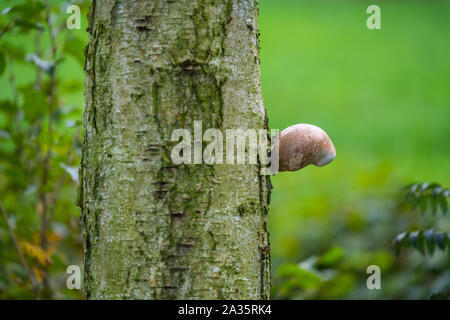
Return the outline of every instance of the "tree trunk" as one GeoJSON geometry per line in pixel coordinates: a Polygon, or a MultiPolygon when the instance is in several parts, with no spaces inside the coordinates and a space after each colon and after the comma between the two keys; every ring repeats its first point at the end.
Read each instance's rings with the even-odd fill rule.
{"type": "Polygon", "coordinates": [[[174,165],[170,159],[172,130],[183,128],[192,129],[195,121],[203,121],[203,132],[208,128],[217,128],[224,132],[228,128],[267,128],[267,121],[261,95],[259,72],[259,47],[257,23],[257,0],[101,0],[92,0],[89,18],[89,42],[86,49],[85,134],[78,201],[81,208],[84,239],[84,284],[88,299],[268,299],[270,287],[270,265],[267,217],[270,188],[269,176],[259,175],[259,165],[195,164],[174,165]]]}

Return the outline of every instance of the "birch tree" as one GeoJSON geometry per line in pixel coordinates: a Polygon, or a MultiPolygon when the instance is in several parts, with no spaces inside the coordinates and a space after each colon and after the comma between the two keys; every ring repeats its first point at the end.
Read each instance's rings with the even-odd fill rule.
{"type": "Polygon", "coordinates": [[[85,131],[78,200],[82,213],[84,248],[84,285],[87,298],[94,299],[268,299],[270,287],[270,263],[267,221],[270,186],[269,178],[259,174],[260,165],[248,164],[172,164],[170,157],[172,131],[181,128],[192,128],[195,121],[202,121],[203,129],[217,128],[223,131],[230,128],[257,129],[267,128],[267,119],[261,96],[259,65],[258,14],[258,0],[92,0],[89,16],[89,43],[85,50],[86,59],[85,104],[84,125],[85,131]]]}

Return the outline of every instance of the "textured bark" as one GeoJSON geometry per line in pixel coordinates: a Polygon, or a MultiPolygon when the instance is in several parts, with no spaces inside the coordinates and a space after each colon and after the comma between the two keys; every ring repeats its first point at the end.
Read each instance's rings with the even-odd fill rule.
{"type": "Polygon", "coordinates": [[[203,132],[208,128],[252,128],[259,129],[268,127],[262,100],[259,76],[259,48],[257,22],[258,9],[256,0],[122,0],[92,0],[89,18],[89,43],[86,49],[86,75],[85,139],[80,177],[79,204],[81,208],[84,235],[85,291],[89,299],[268,299],[270,287],[270,265],[267,217],[270,188],[269,177],[259,175],[259,165],[173,165],[170,160],[172,130],[179,128],[193,129],[193,121],[203,120],[203,132]]]}

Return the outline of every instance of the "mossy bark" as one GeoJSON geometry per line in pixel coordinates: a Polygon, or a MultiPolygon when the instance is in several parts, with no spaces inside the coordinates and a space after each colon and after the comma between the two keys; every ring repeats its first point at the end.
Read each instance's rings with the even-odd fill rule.
{"type": "Polygon", "coordinates": [[[170,141],[172,130],[180,128],[193,129],[193,121],[203,121],[203,129],[218,128],[224,132],[228,128],[267,128],[267,120],[262,101],[259,76],[259,48],[257,22],[258,5],[256,0],[101,0],[92,0],[89,18],[89,42],[86,49],[85,134],[82,164],[80,174],[79,204],[82,209],[85,272],[84,283],[87,299],[268,299],[270,287],[270,264],[267,219],[270,185],[269,177],[259,175],[259,165],[173,165],[170,160],[170,151],[174,143],[170,141]]]}

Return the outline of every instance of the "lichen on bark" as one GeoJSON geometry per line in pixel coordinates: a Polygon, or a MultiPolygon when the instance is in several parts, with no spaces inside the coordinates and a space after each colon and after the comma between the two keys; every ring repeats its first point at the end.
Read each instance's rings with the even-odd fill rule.
{"type": "Polygon", "coordinates": [[[259,50],[257,20],[258,8],[256,0],[132,0],[92,0],[89,18],[89,42],[86,49],[85,134],[78,201],[81,208],[84,239],[85,289],[87,298],[96,299],[268,299],[270,289],[270,261],[267,219],[270,191],[269,177],[259,175],[259,165],[173,165],[168,156],[174,143],[170,141],[172,130],[180,128],[193,128],[194,121],[202,121],[204,131],[208,128],[244,128],[262,129],[268,127],[262,100],[259,75],[259,50]]]}

